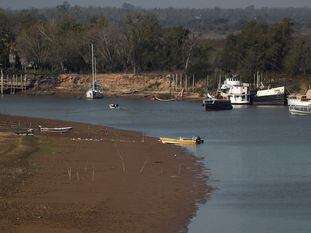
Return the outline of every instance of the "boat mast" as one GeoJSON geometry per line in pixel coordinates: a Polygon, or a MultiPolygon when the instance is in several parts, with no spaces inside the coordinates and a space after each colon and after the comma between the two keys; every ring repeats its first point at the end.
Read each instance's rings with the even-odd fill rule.
{"type": "Polygon", "coordinates": [[[94,58],[94,84],[96,81],[96,76],[97,72],[96,74],[97,66],[96,68],[97,64],[96,61],[97,63],[96,58],[95,56],[94,58]]]}
{"type": "Polygon", "coordinates": [[[91,45],[91,49],[92,63],[92,89],[94,92],[95,86],[95,71],[94,67],[95,69],[94,64],[94,47],[93,49],[94,45],[92,43],[91,45]]]}

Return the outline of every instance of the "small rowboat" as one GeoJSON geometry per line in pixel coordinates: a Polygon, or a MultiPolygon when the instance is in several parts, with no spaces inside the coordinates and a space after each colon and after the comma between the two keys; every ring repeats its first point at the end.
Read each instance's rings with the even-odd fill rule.
{"type": "Polygon", "coordinates": [[[169,102],[177,100],[175,98],[163,99],[162,99],[158,97],[154,97],[154,101],[155,100],[162,102],[169,102]]]}
{"type": "Polygon", "coordinates": [[[172,138],[160,137],[160,141],[165,144],[189,144],[187,145],[196,144],[200,144],[204,143],[204,139],[203,141],[200,137],[184,138],[180,137],[176,138],[172,138]]]}
{"type": "Polygon", "coordinates": [[[118,109],[119,109],[119,105],[117,104],[109,104],[109,108],[113,110],[118,109]]]}
{"type": "Polygon", "coordinates": [[[71,127],[63,127],[49,128],[43,127],[40,125],[38,126],[41,132],[51,132],[60,133],[64,133],[68,132],[73,128],[71,127]]]}

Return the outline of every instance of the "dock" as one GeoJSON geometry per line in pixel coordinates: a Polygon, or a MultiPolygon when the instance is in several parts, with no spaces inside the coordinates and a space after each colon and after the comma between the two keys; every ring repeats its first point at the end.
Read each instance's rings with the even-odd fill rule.
{"type": "Polygon", "coordinates": [[[0,76],[0,93],[1,95],[6,94],[14,94],[17,92],[21,92],[25,91],[29,88],[31,84],[29,80],[28,81],[27,76],[26,74],[14,75],[16,74],[10,75],[4,75],[3,71],[1,69],[0,76]]]}

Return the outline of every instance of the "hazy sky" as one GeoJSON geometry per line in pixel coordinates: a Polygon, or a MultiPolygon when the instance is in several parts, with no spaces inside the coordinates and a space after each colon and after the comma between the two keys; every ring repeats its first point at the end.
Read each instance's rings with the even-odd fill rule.
{"type": "MultiPolygon", "coordinates": [[[[304,7],[306,6],[311,7],[311,0],[67,0],[71,5],[90,6],[121,6],[123,2],[127,2],[132,4],[136,6],[147,8],[151,8],[160,7],[160,8],[171,7],[202,8],[218,6],[224,8],[234,8],[245,7],[250,5],[254,5],[256,7],[304,7]]],[[[65,0],[0,0],[0,7],[3,8],[18,9],[35,7],[36,8],[41,8],[54,6],[62,4],[65,0]]]]}

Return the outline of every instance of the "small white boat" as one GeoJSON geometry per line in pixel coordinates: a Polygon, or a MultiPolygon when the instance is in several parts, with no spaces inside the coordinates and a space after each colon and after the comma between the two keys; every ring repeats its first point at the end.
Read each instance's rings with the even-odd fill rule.
{"type": "Polygon", "coordinates": [[[43,127],[40,125],[38,126],[41,132],[51,132],[60,133],[64,133],[68,132],[73,128],[71,127],[59,127],[51,128],[43,127]]]}
{"type": "Polygon", "coordinates": [[[296,105],[292,105],[290,106],[289,107],[289,112],[293,115],[310,115],[311,117],[311,106],[302,106],[296,105]]]}
{"type": "Polygon", "coordinates": [[[109,108],[113,110],[118,109],[119,109],[119,105],[117,104],[109,104],[109,108]]]}

